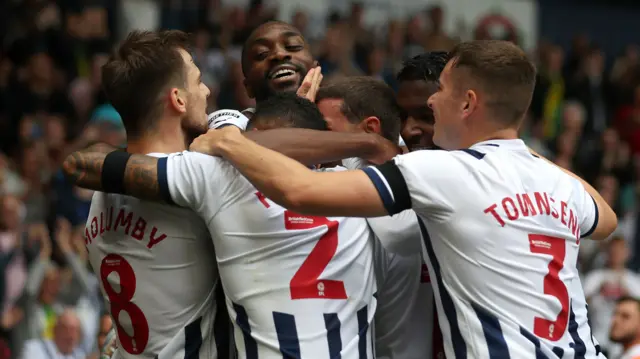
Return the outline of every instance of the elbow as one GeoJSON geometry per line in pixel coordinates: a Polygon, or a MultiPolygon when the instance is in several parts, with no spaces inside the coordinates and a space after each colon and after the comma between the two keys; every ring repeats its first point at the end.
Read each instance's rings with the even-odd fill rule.
{"type": "Polygon", "coordinates": [[[599,221],[596,229],[590,238],[596,240],[603,240],[608,238],[614,233],[617,228],[618,224],[618,220],[616,215],[612,208],[607,205],[606,206],[602,206],[599,221]]]}

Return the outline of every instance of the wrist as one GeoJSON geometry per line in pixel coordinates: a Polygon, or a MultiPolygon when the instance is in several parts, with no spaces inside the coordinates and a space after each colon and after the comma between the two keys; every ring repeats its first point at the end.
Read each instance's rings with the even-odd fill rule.
{"type": "Polygon", "coordinates": [[[230,131],[224,135],[218,145],[219,151],[222,156],[225,157],[229,154],[234,152],[238,147],[242,145],[242,141],[246,141],[243,135],[238,131],[230,131]]]}

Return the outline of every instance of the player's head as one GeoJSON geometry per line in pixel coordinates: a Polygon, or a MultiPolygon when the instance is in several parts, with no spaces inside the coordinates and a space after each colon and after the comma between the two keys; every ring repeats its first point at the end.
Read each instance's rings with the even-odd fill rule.
{"type": "Polygon", "coordinates": [[[371,77],[359,76],[338,79],[323,86],[319,90],[316,97],[316,102],[326,121],[330,130],[344,132],[358,132],[362,131],[376,133],[394,142],[398,141],[401,124],[402,115],[400,107],[396,103],[394,92],[388,85],[371,77]]]}
{"type": "Polygon", "coordinates": [[[628,296],[618,299],[615,309],[611,324],[609,335],[612,342],[624,345],[633,343],[635,341],[640,340],[640,300],[628,296]]]}
{"type": "Polygon", "coordinates": [[[403,67],[397,75],[398,85],[397,101],[404,113],[405,119],[401,134],[410,151],[433,148],[433,134],[434,118],[433,111],[427,104],[427,100],[437,91],[439,77],[447,62],[449,55],[445,52],[428,52],[412,58],[404,63],[403,67]]]}
{"type": "Polygon", "coordinates": [[[327,130],[327,126],[322,115],[315,104],[304,98],[297,96],[295,93],[287,92],[276,93],[265,100],[257,104],[256,111],[248,125],[248,129],[259,130],[264,130],[289,127],[294,128],[300,128],[318,130],[327,130]]]}
{"type": "Polygon", "coordinates": [[[510,42],[494,40],[479,40],[460,43],[450,52],[450,58],[439,78],[440,89],[428,100],[429,106],[433,109],[435,118],[434,133],[434,144],[446,149],[456,149],[470,146],[497,133],[515,133],[525,115],[531,101],[536,75],[535,67],[522,50],[510,42]]]}
{"type": "Polygon", "coordinates": [[[113,106],[121,116],[127,132],[128,139],[134,139],[154,130],[160,121],[166,119],[180,121],[175,125],[180,125],[187,135],[194,137],[205,132],[207,128],[206,104],[210,91],[200,80],[200,72],[188,51],[190,39],[186,33],[174,30],[156,31],[132,31],[118,47],[102,69],[102,80],[105,93],[113,106]]]}
{"type": "Polygon", "coordinates": [[[308,70],[316,65],[308,44],[298,29],[288,23],[277,21],[270,21],[256,28],[250,35],[244,45],[242,53],[242,68],[245,78],[244,82],[248,95],[259,102],[264,100],[274,93],[286,91],[296,91],[301,84],[308,70]]]}

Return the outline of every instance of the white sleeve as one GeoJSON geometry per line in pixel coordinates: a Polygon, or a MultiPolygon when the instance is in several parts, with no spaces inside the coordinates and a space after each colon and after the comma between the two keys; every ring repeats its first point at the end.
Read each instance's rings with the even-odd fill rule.
{"type": "Polygon", "coordinates": [[[413,210],[407,210],[392,216],[366,218],[369,226],[385,249],[390,252],[403,256],[407,256],[421,252],[422,246],[421,244],[422,238],[418,221],[417,216],[413,210]]]}
{"type": "Polygon", "coordinates": [[[392,215],[411,208],[415,210],[428,210],[434,213],[451,210],[452,206],[451,199],[461,187],[463,178],[467,178],[471,170],[462,159],[466,154],[459,151],[425,150],[396,156],[393,160],[379,166],[369,167],[363,169],[375,186],[388,212],[392,215]]]}
{"type": "Polygon", "coordinates": [[[228,125],[232,125],[237,127],[244,131],[245,131],[249,121],[249,118],[242,113],[236,110],[225,109],[223,110],[219,110],[212,113],[208,116],[208,125],[209,129],[216,129],[224,127],[228,125]]]}
{"type": "Polygon", "coordinates": [[[579,223],[581,238],[589,237],[595,230],[598,224],[599,216],[598,208],[595,201],[580,182],[572,178],[575,184],[578,198],[576,202],[579,215],[579,223]]]}
{"type": "Polygon", "coordinates": [[[218,211],[228,193],[227,188],[232,181],[228,179],[232,176],[233,167],[219,158],[193,152],[186,151],[179,153],[175,153],[164,158],[160,158],[158,164],[158,180],[161,193],[167,202],[194,210],[206,221],[210,220],[218,211]]]}

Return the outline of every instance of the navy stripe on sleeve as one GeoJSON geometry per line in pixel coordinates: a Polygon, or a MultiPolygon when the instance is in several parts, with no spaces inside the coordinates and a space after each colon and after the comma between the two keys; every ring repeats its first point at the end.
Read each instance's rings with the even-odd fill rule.
{"type": "Polygon", "coordinates": [[[403,175],[393,160],[378,166],[365,168],[364,171],[370,178],[377,190],[389,215],[393,215],[411,208],[411,199],[407,185],[403,175]]]}
{"type": "Polygon", "coordinates": [[[160,194],[164,201],[172,205],[176,205],[172,199],[169,188],[168,183],[168,168],[167,163],[168,157],[163,157],[158,159],[157,168],[157,177],[159,186],[160,194]]]}
{"type": "Polygon", "coordinates": [[[591,196],[595,210],[594,222],[592,226],[588,231],[581,235],[581,238],[584,238],[590,236],[595,230],[598,224],[599,220],[599,212],[598,207],[594,198],[592,197],[591,196]]]}

